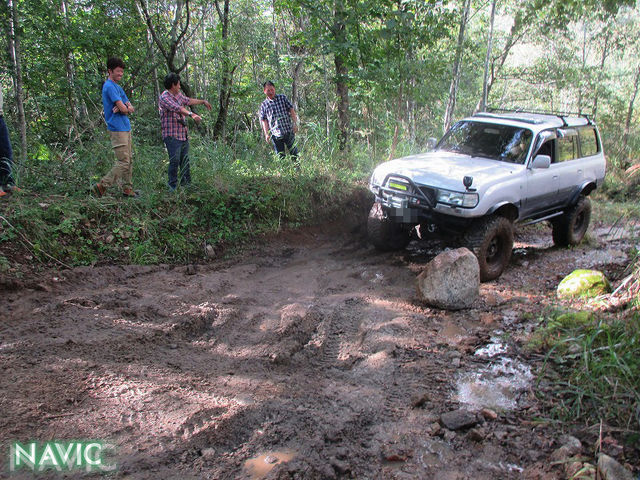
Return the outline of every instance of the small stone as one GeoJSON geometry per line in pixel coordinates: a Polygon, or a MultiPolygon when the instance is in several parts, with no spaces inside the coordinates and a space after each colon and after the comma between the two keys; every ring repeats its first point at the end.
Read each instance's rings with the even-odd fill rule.
{"type": "Polygon", "coordinates": [[[214,458],[216,454],[216,450],[213,448],[204,448],[201,453],[203,458],[208,459],[214,458]]]}
{"type": "Polygon", "coordinates": [[[278,458],[275,456],[271,455],[267,455],[264,459],[264,462],[268,464],[274,464],[278,462],[278,458]]]}
{"type": "Polygon", "coordinates": [[[205,253],[208,258],[212,258],[216,256],[215,250],[212,245],[208,244],[205,247],[205,253]]]}
{"type": "Polygon", "coordinates": [[[104,240],[106,244],[109,244],[113,242],[115,237],[111,234],[109,234],[104,240]]]}
{"type": "Polygon", "coordinates": [[[490,409],[486,408],[483,408],[480,413],[487,420],[495,420],[498,418],[498,414],[494,411],[490,409]]]}
{"type": "Polygon", "coordinates": [[[170,344],[169,343],[169,348],[172,349],[177,349],[178,347],[178,345],[174,343],[170,344]]]}
{"type": "Polygon", "coordinates": [[[495,431],[493,434],[496,439],[500,441],[504,441],[507,437],[508,436],[508,432],[502,430],[497,430],[499,431],[495,431]]]}
{"type": "Polygon", "coordinates": [[[450,430],[458,430],[474,426],[478,423],[478,421],[475,414],[463,409],[458,409],[460,410],[451,411],[441,415],[440,420],[445,427],[450,430]]]}
{"type": "Polygon", "coordinates": [[[451,365],[455,368],[459,368],[461,364],[461,362],[460,358],[453,358],[451,361],[451,365]]]}
{"type": "Polygon", "coordinates": [[[447,430],[445,431],[444,432],[444,440],[448,442],[450,442],[454,440],[456,436],[456,433],[453,431],[447,430]]]}
{"type": "Polygon", "coordinates": [[[469,432],[468,435],[469,439],[476,442],[480,442],[484,440],[486,436],[486,433],[481,429],[472,428],[469,432]]]}
{"type": "Polygon", "coordinates": [[[332,457],[331,456],[330,463],[331,465],[337,473],[342,474],[346,474],[350,472],[350,467],[348,463],[337,459],[338,458],[332,457]]]}
{"type": "Polygon", "coordinates": [[[634,475],[630,472],[613,458],[605,454],[600,454],[598,460],[597,466],[602,476],[603,480],[634,480],[634,475]]]}
{"type": "Polygon", "coordinates": [[[428,395],[429,394],[424,393],[413,397],[411,401],[412,408],[422,408],[430,399],[428,395]]]}

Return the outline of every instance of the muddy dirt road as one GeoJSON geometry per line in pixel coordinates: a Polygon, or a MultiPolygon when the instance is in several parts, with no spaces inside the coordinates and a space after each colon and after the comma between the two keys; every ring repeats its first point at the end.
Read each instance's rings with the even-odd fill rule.
{"type": "MultiPolygon", "coordinates": [[[[612,239],[607,229],[596,230],[589,245],[571,250],[552,249],[549,229],[532,227],[519,233],[511,265],[499,280],[483,285],[475,308],[454,313],[431,309],[418,302],[414,281],[421,267],[439,251],[437,244],[412,244],[406,253],[378,254],[357,235],[329,234],[311,230],[284,235],[236,261],[203,266],[97,267],[53,272],[30,288],[3,292],[3,316],[0,325],[0,478],[33,478],[29,471],[8,472],[10,442],[99,439],[110,443],[117,471],[104,475],[72,471],[61,478],[181,479],[296,478],[467,479],[562,478],[562,470],[548,461],[560,435],[550,427],[526,422],[536,407],[530,384],[531,367],[521,353],[520,341],[531,329],[536,313],[555,301],[552,294],[560,278],[578,267],[596,267],[610,273],[626,262],[625,241],[612,239]],[[456,431],[440,425],[441,415],[465,407],[476,413],[476,426],[456,431]]],[[[37,478],[60,478],[62,473],[45,472],[37,478]]]]}

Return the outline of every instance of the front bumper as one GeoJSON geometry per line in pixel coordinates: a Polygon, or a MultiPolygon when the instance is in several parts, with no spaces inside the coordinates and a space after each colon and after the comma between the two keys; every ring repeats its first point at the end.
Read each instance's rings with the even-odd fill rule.
{"type": "Polygon", "coordinates": [[[464,231],[470,223],[469,210],[437,203],[436,198],[437,192],[435,188],[418,185],[406,176],[394,174],[388,174],[380,185],[371,184],[370,189],[374,194],[377,201],[385,208],[388,216],[398,223],[415,225],[421,223],[431,224],[444,231],[455,232],[464,231]]]}

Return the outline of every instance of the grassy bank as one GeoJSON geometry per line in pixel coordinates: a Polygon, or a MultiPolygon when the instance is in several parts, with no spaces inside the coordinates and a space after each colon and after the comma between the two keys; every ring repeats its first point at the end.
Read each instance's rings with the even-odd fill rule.
{"type": "Polygon", "coordinates": [[[362,212],[362,202],[367,203],[366,178],[374,163],[364,155],[352,155],[346,162],[330,145],[322,155],[319,145],[303,145],[299,167],[289,159],[274,158],[267,146],[236,143],[235,149],[203,141],[192,142],[192,168],[193,186],[170,194],[166,185],[167,157],[163,147],[136,145],[133,182],[142,195],[136,199],[124,199],[114,187],[102,198],[94,198],[86,192],[112,165],[113,159],[108,142],[98,141],[68,157],[50,154],[21,168],[20,183],[24,191],[0,202],[0,271],[7,272],[18,264],[39,263],[43,265],[62,264],[70,266],[104,263],[127,263],[142,264],[200,262],[263,235],[282,229],[323,222],[362,212]]]}

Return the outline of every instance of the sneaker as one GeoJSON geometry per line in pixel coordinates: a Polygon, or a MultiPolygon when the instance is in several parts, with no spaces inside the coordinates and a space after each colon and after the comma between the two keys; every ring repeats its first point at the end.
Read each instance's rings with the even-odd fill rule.
{"type": "Polygon", "coordinates": [[[129,188],[128,189],[124,189],[122,192],[123,196],[129,198],[137,198],[140,196],[139,192],[132,190],[134,189],[129,188]]]}
{"type": "Polygon", "coordinates": [[[3,190],[5,189],[0,188],[0,198],[3,197],[10,195],[5,191],[3,190]]]}
{"type": "Polygon", "coordinates": [[[106,192],[106,188],[99,183],[96,183],[91,189],[91,193],[98,197],[102,197],[106,192]]]}

